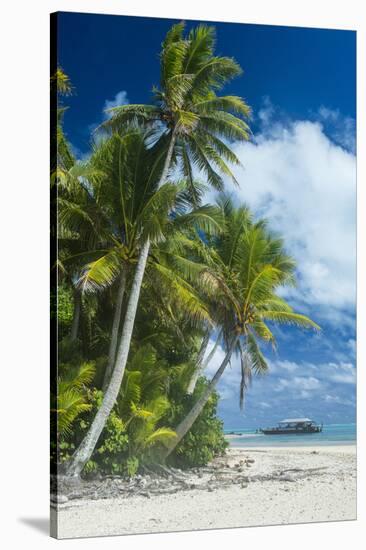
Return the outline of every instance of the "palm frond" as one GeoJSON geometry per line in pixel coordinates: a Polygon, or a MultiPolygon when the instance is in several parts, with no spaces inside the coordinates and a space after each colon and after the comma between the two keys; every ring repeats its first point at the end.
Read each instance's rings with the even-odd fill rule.
{"type": "Polygon", "coordinates": [[[195,103],[195,110],[201,114],[206,114],[213,113],[217,111],[225,111],[234,114],[238,114],[246,118],[250,116],[251,112],[250,108],[241,97],[235,96],[216,96],[206,99],[202,101],[195,103]]]}
{"type": "Polygon", "coordinates": [[[194,230],[198,232],[202,232],[206,235],[214,236],[215,235],[219,235],[222,231],[222,219],[221,212],[215,207],[211,205],[203,205],[189,212],[176,217],[173,223],[175,228],[180,230],[187,229],[194,230]]]}
{"type": "Polygon", "coordinates": [[[221,191],[224,186],[224,182],[222,177],[215,169],[210,162],[206,154],[207,150],[203,148],[200,142],[196,140],[194,136],[190,136],[188,140],[189,148],[190,155],[193,163],[201,172],[205,174],[208,182],[215,190],[221,191]]]}
{"type": "Polygon", "coordinates": [[[82,270],[77,282],[77,286],[82,292],[89,293],[94,293],[104,289],[107,287],[111,286],[118,276],[122,268],[122,262],[117,250],[113,249],[112,250],[103,255],[98,259],[87,264],[82,270]]]}
{"type": "Polygon", "coordinates": [[[255,303],[258,301],[264,300],[271,297],[274,289],[278,283],[280,273],[279,270],[270,265],[266,265],[257,273],[256,273],[249,285],[246,295],[243,311],[247,311],[251,302],[255,303]]]}
{"type": "Polygon", "coordinates": [[[247,348],[250,358],[250,365],[252,370],[257,374],[265,374],[268,370],[268,365],[266,360],[260,349],[258,344],[254,336],[250,333],[248,333],[247,338],[247,348]]]}
{"type": "Polygon", "coordinates": [[[239,395],[239,406],[242,411],[244,404],[244,396],[246,391],[251,384],[252,379],[252,375],[251,366],[249,360],[249,355],[248,350],[243,348],[239,341],[240,364],[241,368],[241,377],[239,395]]]}
{"type": "Polygon", "coordinates": [[[127,125],[152,124],[160,119],[160,112],[154,105],[134,104],[128,104],[108,109],[106,111],[110,118],[101,124],[100,128],[111,129],[117,131],[123,130],[127,125]]]}
{"type": "Polygon", "coordinates": [[[275,346],[275,338],[272,332],[269,328],[259,316],[255,315],[253,320],[250,325],[250,329],[254,331],[255,335],[264,341],[271,343],[274,348],[275,346]]]}
{"type": "Polygon", "coordinates": [[[80,392],[75,389],[70,388],[59,394],[57,401],[57,409],[53,412],[57,412],[57,426],[58,432],[61,436],[66,437],[72,433],[72,424],[79,415],[91,409],[91,405],[86,403],[84,396],[80,394],[80,392]]]}
{"type": "Polygon", "coordinates": [[[250,137],[250,130],[248,125],[242,120],[235,116],[223,111],[217,111],[211,114],[209,113],[200,116],[200,126],[203,130],[207,130],[211,133],[224,137],[231,141],[248,141],[250,137]]]}
{"type": "Polygon", "coordinates": [[[296,326],[302,328],[312,328],[316,330],[321,330],[320,326],[305,315],[290,312],[286,311],[274,311],[264,310],[260,313],[262,318],[282,324],[286,324],[296,326]]]}
{"type": "Polygon", "coordinates": [[[59,66],[51,77],[51,86],[56,86],[57,93],[61,95],[66,96],[71,95],[73,91],[73,87],[70,79],[68,75],[63,71],[62,67],[59,66]]]}
{"type": "Polygon", "coordinates": [[[180,41],[183,37],[183,32],[185,27],[185,23],[182,21],[180,22],[175,24],[171,27],[167,33],[163,42],[162,43],[162,48],[164,49],[170,45],[171,44],[180,41]]]}
{"type": "Polygon", "coordinates": [[[178,28],[173,40],[173,34],[168,37],[163,48],[160,56],[161,60],[161,82],[162,86],[167,92],[170,91],[170,96],[167,101],[168,105],[172,99],[171,89],[169,91],[169,80],[174,77],[183,73],[183,65],[188,46],[189,45],[187,41],[183,39],[176,40],[175,38],[178,34],[179,30],[178,28]]]}
{"type": "Polygon", "coordinates": [[[204,63],[195,73],[194,86],[194,93],[200,98],[206,96],[211,90],[219,90],[232,79],[238,76],[243,72],[240,66],[234,59],[227,57],[211,56],[206,63],[204,63]]]}
{"type": "Polygon", "coordinates": [[[162,265],[162,264],[157,263],[153,265],[162,278],[170,287],[173,293],[171,296],[189,317],[192,323],[200,324],[203,320],[211,323],[211,317],[206,305],[202,300],[196,290],[186,281],[176,273],[173,273],[171,269],[162,265]]]}
{"type": "Polygon", "coordinates": [[[204,66],[213,54],[215,45],[215,38],[216,32],[214,27],[201,24],[198,25],[189,32],[188,39],[188,45],[184,62],[184,67],[183,69],[185,73],[192,73],[196,74],[199,69],[204,66]]]}
{"type": "Polygon", "coordinates": [[[143,419],[145,420],[150,418],[154,416],[154,413],[150,410],[149,410],[139,407],[133,403],[131,403],[131,415],[135,418],[143,419]]]}
{"type": "Polygon", "coordinates": [[[165,427],[161,427],[157,429],[146,438],[144,443],[147,448],[157,443],[162,443],[162,444],[170,442],[173,439],[177,437],[175,431],[170,428],[165,427]]]}

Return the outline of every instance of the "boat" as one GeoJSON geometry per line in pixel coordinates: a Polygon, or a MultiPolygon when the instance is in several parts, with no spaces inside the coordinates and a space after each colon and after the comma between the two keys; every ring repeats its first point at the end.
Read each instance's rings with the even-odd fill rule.
{"type": "Polygon", "coordinates": [[[267,428],[259,428],[259,432],[268,435],[300,435],[305,434],[318,433],[322,432],[323,424],[318,424],[314,421],[308,418],[297,418],[293,419],[285,419],[279,422],[277,427],[267,428]]]}

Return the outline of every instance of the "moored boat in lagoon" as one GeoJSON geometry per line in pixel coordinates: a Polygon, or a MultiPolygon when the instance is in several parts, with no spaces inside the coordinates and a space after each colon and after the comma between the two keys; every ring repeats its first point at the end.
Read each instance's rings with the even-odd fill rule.
{"type": "Polygon", "coordinates": [[[259,428],[258,432],[268,435],[281,435],[285,434],[292,435],[300,435],[307,434],[318,433],[322,432],[323,424],[318,424],[314,421],[308,418],[299,418],[297,419],[285,419],[279,422],[278,426],[270,428],[259,428]]]}

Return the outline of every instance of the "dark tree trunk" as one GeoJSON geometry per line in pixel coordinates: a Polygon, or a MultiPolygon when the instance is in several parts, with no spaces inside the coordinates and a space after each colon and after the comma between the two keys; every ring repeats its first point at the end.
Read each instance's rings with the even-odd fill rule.
{"type": "Polygon", "coordinates": [[[73,295],[74,303],[73,316],[70,334],[70,341],[72,342],[76,340],[78,335],[80,322],[81,306],[81,292],[76,289],[74,289],[73,295]]]}

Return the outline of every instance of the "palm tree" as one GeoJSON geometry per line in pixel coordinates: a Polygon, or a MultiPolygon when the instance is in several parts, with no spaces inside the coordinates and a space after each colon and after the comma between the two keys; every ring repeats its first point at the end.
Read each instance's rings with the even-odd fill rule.
{"type": "Polygon", "coordinates": [[[212,264],[204,275],[210,279],[215,290],[212,307],[216,312],[217,323],[222,329],[226,347],[225,357],[206,389],[186,416],[175,429],[177,437],[169,446],[163,455],[166,459],[190,429],[207,402],[229,363],[234,352],[239,353],[241,365],[242,378],[240,386],[240,405],[243,405],[244,393],[250,381],[252,372],[257,374],[267,372],[268,366],[259,345],[258,340],[275,344],[275,336],[266,322],[281,323],[306,328],[319,329],[318,325],[304,315],[294,312],[291,306],[277,294],[277,290],[284,285],[294,283],[294,261],[285,252],[282,240],[271,235],[263,221],[254,223],[246,207],[235,209],[231,200],[223,197],[221,205],[226,221],[226,230],[223,235],[216,238],[215,243],[211,242],[212,264]]]}
{"type": "Polygon", "coordinates": [[[71,342],[75,341],[78,335],[82,302],[82,292],[78,283],[83,265],[88,254],[84,251],[92,249],[95,256],[95,250],[103,235],[101,225],[101,214],[90,191],[85,184],[86,178],[96,177],[100,173],[85,163],[77,162],[70,152],[67,167],[59,164],[51,179],[53,185],[57,186],[57,223],[58,255],[56,266],[59,280],[65,279],[73,292],[74,310],[69,339],[71,342]]]}
{"type": "MultiPolygon", "coordinates": [[[[88,292],[101,290],[110,285],[124,273],[129,265],[133,267],[139,248],[139,242],[149,236],[153,245],[153,253],[149,263],[150,269],[160,277],[160,286],[167,283],[186,314],[198,319],[207,318],[208,314],[200,304],[197,294],[187,280],[177,274],[177,264],[182,263],[185,268],[184,276],[188,279],[203,267],[198,264],[190,264],[181,256],[184,239],[178,240],[186,230],[194,225],[196,231],[201,230],[209,234],[219,229],[219,223],[215,218],[216,208],[204,205],[189,211],[189,201],[187,195],[187,185],[182,181],[178,186],[168,182],[158,189],[156,184],[159,174],[157,161],[159,141],[154,148],[145,146],[149,139],[149,133],[144,133],[137,129],[129,129],[125,136],[115,135],[107,142],[97,149],[91,161],[90,171],[97,174],[96,178],[89,178],[88,188],[101,212],[101,217],[108,221],[108,227],[99,228],[99,234],[104,235],[103,248],[83,253],[83,258],[90,254],[97,255],[96,259],[86,264],[79,279],[79,287],[88,292]],[[156,170],[155,178],[152,170],[156,170]]],[[[112,329],[119,324],[121,309],[116,307],[112,329]]],[[[117,330],[112,335],[109,356],[117,344],[117,330]]],[[[121,307],[124,293],[120,293],[120,305],[121,307]]]]}
{"type": "MultiPolygon", "coordinates": [[[[137,129],[130,129],[124,135],[116,134],[96,148],[85,172],[89,171],[88,187],[93,199],[93,205],[87,205],[82,215],[91,220],[95,218],[93,212],[97,211],[99,240],[96,244],[95,250],[84,251],[80,258],[90,258],[83,267],[77,281],[77,290],[90,293],[103,290],[116,282],[117,290],[107,367],[104,379],[104,388],[107,386],[114,363],[123,303],[128,274],[137,261],[140,239],[145,239],[148,231],[155,248],[151,264],[160,267],[160,279],[167,276],[167,270],[163,270],[161,249],[159,261],[155,242],[159,247],[164,246],[165,252],[176,262],[180,260],[182,243],[177,242],[185,228],[195,224],[195,228],[211,232],[219,222],[215,220],[215,209],[206,205],[187,212],[188,202],[186,184],[174,185],[167,183],[157,190],[157,179],[159,175],[159,164],[155,159],[160,157],[159,144],[152,148],[148,145],[150,134],[137,129]],[[174,203],[174,216],[167,215],[174,203]]],[[[60,205],[63,221],[67,216],[67,227],[78,224],[82,205],[79,201],[77,209],[69,200],[66,206],[60,205]]],[[[177,285],[177,273],[174,277],[177,289],[184,290],[192,295],[192,289],[188,288],[187,282],[180,280],[177,285]]],[[[80,253],[66,258],[64,265],[80,257],[80,253]]],[[[194,265],[196,273],[200,266],[194,265]]],[[[170,269],[176,270],[171,264],[170,269]]]]}
{"type": "Polygon", "coordinates": [[[68,168],[73,165],[74,159],[63,130],[63,117],[67,108],[62,105],[62,97],[71,95],[73,91],[73,87],[68,76],[59,66],[51,77],[50,82],[51,93],[53,97],[54,101],[51,106],[55,109],[56,125],[54,135],[51,136],[52,141],[52,150],[55,154],[51,157],[51,179],[54,172],[56,172],[57,166],[62,166],[68,168]]]}
{"type": "MultiPolygon", "coordinates": [[[[232,58],[214,56],[215,33],[213,28],[201,25],[191,31],[187,38],[183,37],[184,26],[182,22],[172,27],[162,44],[161,63],[161,88],[155,90],[155,105],[129,105],[113,109],[110,121],[105,125],[117,131],[131,124],[141,123],[149,125],[161,134],[159,142],[166,145],[165,159],[157,188],[165,184],[171,167],[179,161],[180,168],[189,182],[192,201],[196,200],[196,191],[193,174],[193,165],[206,174],[209,184],[220,190],[223,185],[222,174],[235,179],[227,163],[239,164],[238,159],[224,140],[249,140],[249,128],[243,119],[249,116],[249,108],[241,98],[234,96],[217,96],[216,91],[220,90],[229,80],[241,73],[240,67],[232,58]]],[[[150,248],[150,236],[147,235],[140,249],[125,315],[124,323],[114,369],[101,406],[91,427],[69,465],[68,475],[78,475],[91,455],[117,397],[123,378],[128,356],[142,283],[150,248]]]]}
{"type": "Polygon", "coordinates": [[[117,290],[107,367],[105,374],[103,388],[107,387],[115,360],[123,301],[126,288],[128,272],[135,263],[138,255],[138,248],[141,238],[146,238],[146,230],[153,242],[159,240],[164,232],[164,224],[167,218],[166,213],[173,206],[177,190],[171,185],[162,186],[157,193],[157,183],[162,167],[162,158],[161,144],[157,144],[153,147],[148,147],[149,134],[136,129],[130,129],[122,135],[115,134],[95,149],[89,164],[100,175],[90,178],[89,182],[95,202],[101,213],[105,228],[100,248],[95,258],[84,266],[83,272],[78,282],[83,292],[93,292],[102,290],[117,281],[117,290]]]}
{"type": "MultiPolygon", "coordinates": [[[[52,150],[55,154],[51,158],[51,198],[56,200],[54,207],[51,211],[51,216],[55,215],[55,219],[51,219],[51,230],[55,230],[58,226],[58,234],[62,229],[59,224],[58,213],[58,193],[56,190],[56,184],[58,184],[63,174],[69,174],[70,179],[72,177],[69,172],[75,164],[75,160],[68,143],[63,130],[63,117],[66,110],[61,101],[62,97],[70,95],[73,89],[71,82],[68,76],[60,66],[50,78],[51,91],[55,99],[56,119],[56,131],[50,138],[55,141],[52,144],[52,150]]],[[[76,341],[79,325],[81,305],[81,300],[78,292],[74,289],[74,312],[70,335],[70,341],[76,341]]],[[[63,269],[62,274],[67,274],[63,269]]]]}

